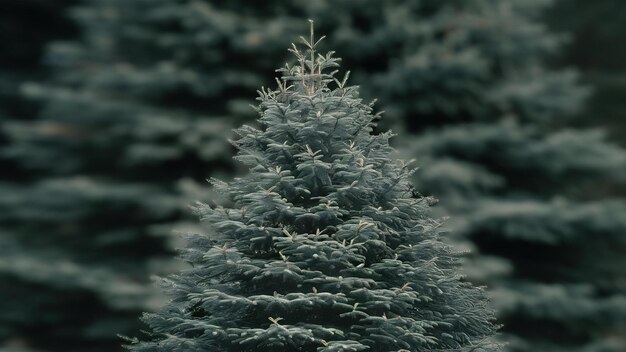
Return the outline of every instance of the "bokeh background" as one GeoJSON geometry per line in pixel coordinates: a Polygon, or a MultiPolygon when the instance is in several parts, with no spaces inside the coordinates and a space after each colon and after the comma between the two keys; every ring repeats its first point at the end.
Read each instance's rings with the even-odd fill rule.
{"type": "Polygon", "coordinates": [[[207,177],[229,178],[244,171],[231,160],[232,148],[226,139],[235,125],[254,122],[256,89],[273,84],[274,70],[290,59],[286,47],[307,31],[309,18],[316,20],[317,33],[327,35],[323,49],[335,50],[365,99],[378,98],[378,108],[387,111],[379,129],[394,129],[400,154],[422,166],[415,176],[416,192],[438,198],[435,214],[449,216],[450,240],[469,253],[463,267],[468,280],[488,286],[510,351],[626,352],[626,76],[626,3],[622,0],[280,0],[0,0],[0,351],[122,351],[118,335],[139,336],[141,312],[157,309],[164,299],[150,277],[175,272],[186,264],[174,260],[181,234],[205,230],[187,210],[192,201],[211,199],[207,177]]]}

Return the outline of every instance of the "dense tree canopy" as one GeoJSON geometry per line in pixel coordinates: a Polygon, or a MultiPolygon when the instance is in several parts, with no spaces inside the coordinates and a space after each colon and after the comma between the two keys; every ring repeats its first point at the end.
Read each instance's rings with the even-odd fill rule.
{"type": "Polygon", "coordinates": [[[483,291],[459,280],[454,252],[438,239],[440,223],[428,216],[426,199],[412,197],[408,176],[412,171],[408,165],[393,159],[389,133],[371,134],[379,115],[372,113],[372,105],[363,103],[356,87],[347,85],[348,74],[340,81],[335,76],[338,61],[331,52],[324,56],[314,52],[317,45],[311,28],[311,39],[302,39],[308,50],[304,52],[292,47],[298,63],[284,68],[277,90],[262,89],[259,95],[260,129],[248,126],[237,129],[237,159],[250,168],[250,173],[229,183],[214,180],[214,184],[229,201],[227,206],[200,204],[196,210],[214,229],[213,234],[193,236],[183,256],[194,268],[164,281],[172,300],[160,313],[147,315],[145,319],[152,327],[154,342],[140,343],[131,349],[138,351],[364,351],[497,350],[491,339],[494,329],[483,291]]]}

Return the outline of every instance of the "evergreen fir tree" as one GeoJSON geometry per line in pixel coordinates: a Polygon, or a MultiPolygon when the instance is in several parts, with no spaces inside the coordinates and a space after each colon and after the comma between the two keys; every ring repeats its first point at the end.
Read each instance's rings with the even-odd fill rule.
{"type": "MultiPolygon", "coordinates": [[[[2,2],[2,35],[3,58],[0,117],[0,180],[0,349],[15,350],[20,346],[39,351],[104,351],[121,350],[117,333],[136,334],[140,326],[136,319],[143,311],[160,307],[161,299],[149,279],[151,273],[168,271],[173,251],[170,236],[173,229],[185,229],[184,216],[189,201],[185,194],[199,195],[195,183],[180,176],[182,172],[200,178],[185,162],[201,154],[198,164],[219,166],[215,159],[227,151],[205,141],[207,135],[216,137],[226,130],[221,123],[176,110],[171,104],[160,110],[142,101],[145,91],[132,95],[117,82],[103,88],[103,78],[117,79],[110,74],[126,62],[135,64],[153,55],[152,49],[125,54],[125,47],[107,46],[102,30],[117,36],[114,13],[74,9],[72,13],[82,27],[84,42],[57,43],[43,56],[40,41],[68,31],[64,12],[73,1],[45,1],[2,2]],[[42,79],[51,68],[57,69],[49,86],[26,84],[22,81],[42,79]],[[20,82],[26,87],[26,94],[18,96],[20,82]],[[100,21],[93,17],[109,15],[110,22],[100,21]],[[39,61],[45,66],[35,67],[39,61]]],[[[144,42],[136,38],[129,46],[144,42]]]]}
{"type": "Polygon", "coordinates": [[[626,206],[613,192],[613,181],[623,178],[626,161],[626,151],[605,141],[602,131],[567,128],[568,118],[581,107],[585,93],[577,84],[571,72],[548,69],[542,62],[560,47],[562,40],[537,22],[546,1],[467,1],[463,2],[442,2],[427,30],[435,40],[426,45],[401,47],[393,69],[379,75],[381,82],[395,82],[383,101],[396,108],[392,111],[414,135],[409,142],[412,153],[425,167],[417,173],[418,187],[441,199],[442,208],[451,215],[456,232],[477,254],[467,266],[472,281],[489,285],[511,351],[623,351],[626,346],[623,336],[626,318],[626,281],[623,273],[626,223],[623,216],[626,206]]]}
{"type": "MultiPolygon", "coordinates": [[[[17,205],[15,200],[19,199],[22,182],[28,175],[17,167],[18,162],[3,152],[11,143],[10,126],[20,123],[24,123],[35,118],[37,109],[24,97],[19,94],[19,85],[26,80],[44,79],[50,75],[50,69],[42,59],[42,54],[48,41],[75,37],[76,28],[65,19],[65,10],[76,0],[7,0],[0,3],[0,88],[0,205],[0,274],[0,350],[8,352],[32,351],[30,340],[35,333],[27,328],[33,324],[31,320],[54,321],[56,317],[41,313],[42,308],[51,302],[43,292],[37,293],[38,287],[35,283],[30,286],[35,294],[28,298],[24,297],[23,283],[14,270],[7,270],[8,265],[20,266],[22,273],[30,269],[24,262],[12,263],[16,258],[15,247],[11,241],[16,234],[4,221],[8,213],[19,211],[28,212],[29,204],[22,203],[23,207],[18,210],[4,208],[9,204],[17,205]]],[[[34,235],[25,233],[20,236],[34,235]]]]}
{"type": "Polygon", "coordinates": [[[229,183],[213,180],[215,186],[229,201],[227,206],[200,204],[195,209],[214,230],[213,234],[192,236],[183,256],[194,267],[163,281],[172,299],[160,313],[146,315],[145,320],[152,328],[153,341],[131,344],[133,351],[369,351],[498,350],[491,340],[494,330],[483,291],[460,280],[456,267],[457,255],[439,239],[441,223],[429,217],[426,199],[412,197],[409,176],[412,171],[409,165],[392,159],[392,149],[389,145],[390,133],[371,134],[380,114],[372,114],[372,104],[365,104],[359,96],[358,87],[347,85],[348,73],[341,80],[335,77],[338,60],[331,52],[324,56],[314,52],[320,40],[315,40],[311,20],[311,38],[302,40],[307,50],[303,53],[295,44],[290,51],[297,57],[298,64],[280,69],[283,74],[276,90],[262,88],[259,94],[260,129],[245,125],[235,131],[240,138],[233,142],[238,150],[236,159],[249,167],[249,173],[229,183]]]}

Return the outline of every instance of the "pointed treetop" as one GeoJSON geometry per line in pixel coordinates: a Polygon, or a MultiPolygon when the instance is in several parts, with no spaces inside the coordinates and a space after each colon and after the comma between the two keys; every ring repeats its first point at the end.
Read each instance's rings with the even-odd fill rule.
{"type": "Polygon", "coordinates": [[[314,21],[309,19],[310,27],[310,37],[308,40],[302,36],[299,38],[306,48],[304,52],[299,49],[296,44],[292,43],[292,47],[288,49],[296,58],[299,65],[292,67],[288,65],[276,71],[284,73],[282,79],[286,81],[293,81],[301,83],[297,87],[301,89],[306,95],[312,95],[317,89],[325,87],[328,83],[334,80],[334,76],[337,72],[324,73],[324,70],[330,67],[338,67],[339,58],[333,58],[334,51],[330,51],[325,55],[317,54],[316,49],[325,36],[323,36],[316,40],[314,30],[314,21]]]}

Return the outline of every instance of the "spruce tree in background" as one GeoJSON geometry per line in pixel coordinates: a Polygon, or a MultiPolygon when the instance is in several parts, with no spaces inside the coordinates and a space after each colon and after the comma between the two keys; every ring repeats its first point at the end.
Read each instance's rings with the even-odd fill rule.
{"type": "Polygon", "coordinates": [[[607,181],[623,178],[626,167],[626,151],[607,143],[601,132],[557,127],[568,124],[566,119],[579,108],[584,95],[570,73],[546,69],[542,61],[560,47],[561,40],[535,21],[546,1],[466,1],[462,2],[443,2],[425,27],[434,40],[427,45],[415,46],[405,45],[390,71],[380,74],[380,82],[393,82],[384,100],[415,134],[411,149],[425,169],[417,174],[419,190],[424,189],[441,199],[443,207],[452,214],[453,226],[463,240],[469,240],[476,257],[467,265],[471,279],[489,285],[512,351],[623,351],[626,347],[623,335],[626,328],[626,285],[624,251],[626,247],[626,206],[623,200],[611,199],[611,190],[603,188],[607,181]]]}
{"type": "MultiPolygon", "coordinates": [[[[173,117],[167,127],[168,116],[160,116],[154,111],[143,111],[139,107],[116,100],[106,100],[90,87],[91,73],[108,64],[116,65],[110,61],[71,61],[71,57],[52,52],[41,57],[43,41],[70,35],[72,27],[64,13],[74,1],[4,1],[0,4],[2,57],[0,107],[0,256],[0,350],[73,351],[106,351],[121,350],[116,333],[136,333],[140,327],[136,320],[143,310],[157,307],[161,304],[148,275],[166,270],[163,261],[171,257],[170,240],[164,238],[180,220],[189,201],[181,199],[180,193],[194,191],[192,183],[172,177],[179,165],[172,163],[171,151],[159,169],[150,164],[130,167],[120,150],[131,147],[137,154],[153,140],[179,147],[178,143],[195,146],[201,144],[196,153],[221,153],[200,139],[208,133],[218,135],[221,129],[210,123],[190,123],[187,118],[178,124],[173,117]],[[27,80],[43,79],[50,66],[58,66],[56,85],[47,91],[37,86],[28,91],[43,94],[46,100],[39,118],[35,118],[39,105],[18,96],[20,82],[27,80]],[[84,86],[77,87],[74,83],[83,79],[84,86]],[[191,130],[183,135],[181,129],[191,130]]],[[[103,24],[86,20],[91,27],[103,24]]],[[[145,161],[148,157],[136,155],[136,160],[145,161]]],[[[154,154],[168,154],[164,147],[154,154]]],[[[184,163],[185,155],[176,161],[184,163]]]]}
{"type": "Polygon", "coordinates": [[[438,239],[441,224],[428,216],[426,199],[412,197],[408,165],[391,160],[390,133],[371,134],[379,114],[372,114],[372,105],[363,103],[356,87],[346,85],[348,74],[340,81],[329,70],[340,66],[331,52],[324,56],[315,53],[316,45],[311,21],[311,39],[302,39],[307,49],[304,53],[294,45],[292,50],[299,63],[284,68],[276,90],[261,89],[259,106],[261,130],[247,125],[236,130],[237,159],[250,167],[250,173],[229,183],[214,180],[214,184],[231,204],[225,207],[200,204],[196,210],[214,229],[214,235],[193,235],[183,257],[194,266],[164,282],[172,299],[160,313],[147,315],[145,319],[153,329],[153,340],[130,348],[135,351],[418,351],[446,350],[469,351],[491,351],[500,349],[490,340],[495,331],[483,291],[460,281],[456,268],[456,255],[438,239]]]}
{"type": "MultiPolygon", "coordinates": [[[[28,351],[28,334],[36,335],[34,331],[28,331],[27,326],[33,326],[33,320],[54,320],[48,315],[40,314],[43,307],[51,302],[53,298],[46,298],[44,291],[36,292],[41,288],[34,282],[29,286],[6,270],[6,264],[15,257],[15,248],[8,242],[16,233],[3,222],[7,213],[18,211],[27,212],[29,205],[23,201],[21,210],[4,208],[10,203],[16,204],[12,200],[20,197],[18,190],[22,181],[31,176],[17,169],[16,162],[3,153],[10,140],[7,127],[16,123],[29,121],[36,117],[36,109],[33,104],[19,94],[19,85],[25,80],[43,79],[51,74],[48,66],[42,64],[42,54],[47,41],[75,37],[77,31],[65,16],[66,9],[73,4],[76,0],[5,0],[0,3],[0,77],[0,201],[1,205],[0,226],[0,350],[8,352],[28,351]],[[31,293],[36,293],[29,299],[22,299],[25,292],[22,287],[28,287],[31,293]]],[[[36,236],[36,233],[23,233],[22,236],[36,236]]]]}

